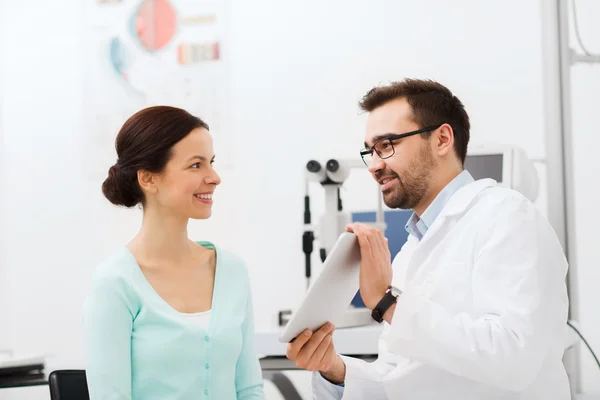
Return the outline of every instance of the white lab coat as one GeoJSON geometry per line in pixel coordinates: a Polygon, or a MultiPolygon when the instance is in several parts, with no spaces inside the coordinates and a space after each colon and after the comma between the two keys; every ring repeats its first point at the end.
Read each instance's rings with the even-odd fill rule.
{"type": "Polygon", "coordinates": [[[562,358],[566,341],[568,302],[565,279],[568,266],[553,229],[531,202],[517,192],[498,186],[493,180],[485,179],[467,185],[454,194],[420,242],[411,236],[393,261],[393,285],[402,290],[391,325],[386,324],[379,340],[379,359],[372,364],[346,357],[346,380],[344,390],[327,382],[317,372],[313,376],[313,396],[319,400],[501,400],[570,400],[569,384],[562,358]]]}

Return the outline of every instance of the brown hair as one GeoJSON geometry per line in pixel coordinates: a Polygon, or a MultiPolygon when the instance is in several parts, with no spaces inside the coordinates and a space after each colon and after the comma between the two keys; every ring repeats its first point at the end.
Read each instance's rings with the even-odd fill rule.
{"type": "Polygon", "coordinates": [[[157,106],[144,109],[131,116],[124,124],[118,134],[115,143],[118,160],[108,171],[108,176],[102,185],[102,191],[105,197],[113,204],[128,207],[132,207],[143,201],[144,197],[137,178],[137,170],[144,170],[157,173],[162,171],[170,158],[172,147],[196,128],[203,128],[208,129],[208,125],[200,119],[179,108],[164,106],[157,106]]]}
{"type": "Polygon", "coordinates": [[[470,124],[469,117],[461,101],[447,88],[439,83],[431,80],[405,79],[405,80],[373,88],[363,97],[359,103],[360,108],[365,111],[370,112],[390,101],[400,98],[405,98],[412,109],[414,121],[422,128],[439,125],[446,123],[452,127],[454,134],[454,148],[462,163],[465,161],[470,134],[470,124]]]}

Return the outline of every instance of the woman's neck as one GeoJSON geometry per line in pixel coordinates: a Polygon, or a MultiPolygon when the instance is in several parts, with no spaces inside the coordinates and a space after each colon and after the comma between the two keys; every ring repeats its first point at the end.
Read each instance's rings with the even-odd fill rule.
{"type": "Polygon", "coordinates": [[[141,229],[134,239],[130,242],[128,246],[133,253],[141,260],[152,264],[159,263],[166,260],[177,265],[179,261],[183,262],[190,257],[193,250],[194,244],[188,239],[187,228],[188,219],[169,215],[164,215],[154,212],[150,212],[145,210],[141,229]]]}

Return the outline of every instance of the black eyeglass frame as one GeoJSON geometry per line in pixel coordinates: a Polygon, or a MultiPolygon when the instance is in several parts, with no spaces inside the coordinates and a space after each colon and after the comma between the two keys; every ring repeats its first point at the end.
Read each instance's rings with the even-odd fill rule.
{"type": "Polygon", "coordinates": [[[393,141],[415,135],[430,132],[440,128],[443,124],[435,126],[431,126],[417,130],[400,134],[391,134],[384,138],[377,140],[371,147],[364,149],[360,151],[361,158],[367,167],[369,165],[363,156],[372,155],[374,151],[382,160],[387,159],[391,157],[395,154],[395,150],[394,146],[393,141]],[[375,145],[384,141],[389,141],[392,149],[392,153],[388,156],[382,157],[380,153],[375,150],[375,145]]]}

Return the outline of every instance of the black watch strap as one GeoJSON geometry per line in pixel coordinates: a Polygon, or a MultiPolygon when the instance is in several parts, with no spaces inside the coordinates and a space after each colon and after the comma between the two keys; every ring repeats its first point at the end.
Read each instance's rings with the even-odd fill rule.
{"type": "Polygon", "coordinates": [[[386,293],[380,301],[372,311],[371,315],[373,319],[379,323],[383,322],[383,317],[385,313],[397,300],[397,296],[394,295],[390,289],[386,293]]]}

